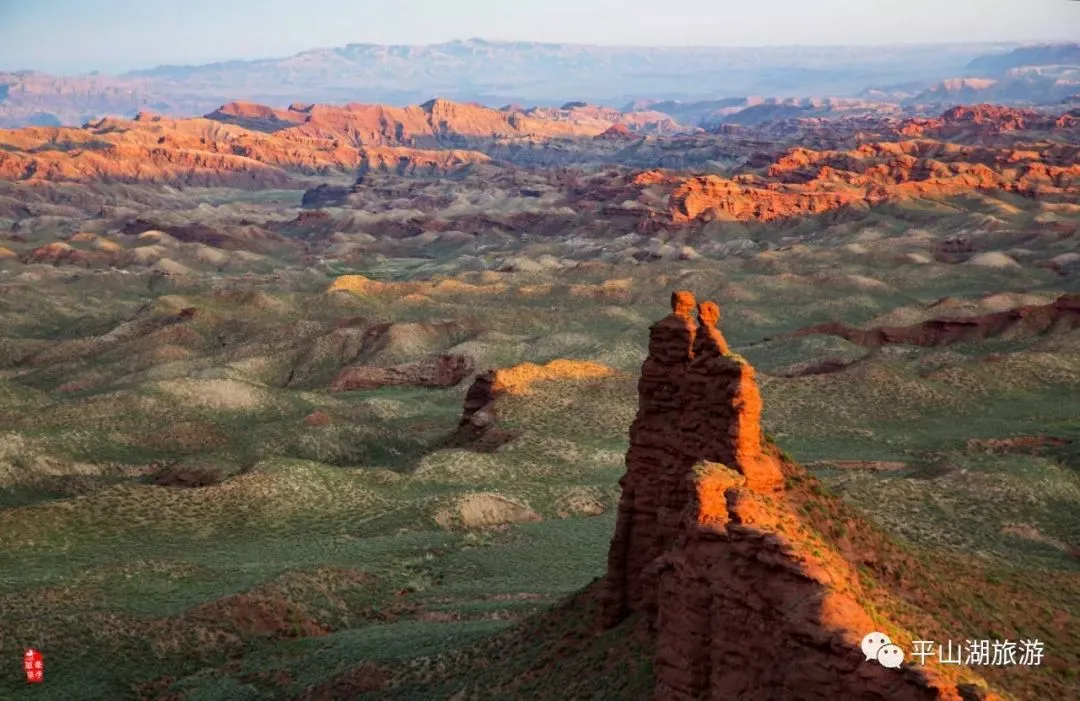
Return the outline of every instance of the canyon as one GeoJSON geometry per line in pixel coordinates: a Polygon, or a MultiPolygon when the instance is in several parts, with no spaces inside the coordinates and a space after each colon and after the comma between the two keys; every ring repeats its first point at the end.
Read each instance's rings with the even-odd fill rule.
{"type": "MultiPolygon", "coordinates": [[[[385,207],[387,202],[411,199],[409,232],[456,230],[475,233],[477,226],[562,228],[571,217],[595,219],[598,229],[627,229],[651,235],[726,221],[766,224],[908,202],[943,201],[966,196],[1019,196],[1065,206],[1080,190],[1076,112],[1037,113],[987,106],[951,109],[936,120],[833,121],[788,120],[734,133],[684,134],[661,113],[624,113],[582,105],[562,109],[496,110],[435,100],[418,107],[297,105],[287,110],[237,103],[227,104],[203,118],[177,120],[143,113],[133,120],[106,119],[78,128],[35,127],[0,132],[0,210],[64,216],[76,200],[84,210],[98,201],[108,226],[118,221],[107,214],[118,202],[102,190],[104,183],[255,190],[306,188],[303,203],[309,209],[330,209],[328,222],[341,226],[339,208],[385,207]],[[458,205],[443,191],[451,181],[469,189],[471,183],[502,183],[504,196],[519,199],[518,211],[502,214],[458,205]],[[830,135],[819,149],[802,145],[824,128],[830,135]],[[687,174],[684,166],[695,162],[723,173],[687,174]],[[590,171],[592,161],[611,164],[608,171],[590,171]],[[671,152],[681,153],[678,169],[668,167],[671,152]],[[353,186],[337,184],[356,173],[353,186]]],[[[120,193],[135,205],[160,193],[128,188],[120,193]]],[[[317,218],[296,221],[300,228],[315,226],[317,218]]],[[[401,229],[401,218],[376,226],[401,229]]],[[[100,253],[90,259],[109,262],[117,259],[100,253]]],[[[267,221],[268,232],[281,226],[267,221]]]]}
{"type": "MultiPolygon", "coordinates": [[[[0,76],[0,180],[0,553],[3,656],[33,646],[51,660],[43,699],[97,699],[577,699],[1069,699],[1080,671],[1077,594],[1080,416],[1080,128],[1073,52],[1064,47],[983,46],[673,51],[471,41],[424,47],[348,46],[279,59],[65,78],[25,73],[0,76]],[[914,659],[913,642],[986,639],[1043,642],[1046,656],[1029,665],[914,659]],[[908,656],[897,670],[866,659],[859,641],[872,630],[889,636],[908,656]]],[[[23,680],[0,675],[0,698],[25,693],[23,680]]]]}

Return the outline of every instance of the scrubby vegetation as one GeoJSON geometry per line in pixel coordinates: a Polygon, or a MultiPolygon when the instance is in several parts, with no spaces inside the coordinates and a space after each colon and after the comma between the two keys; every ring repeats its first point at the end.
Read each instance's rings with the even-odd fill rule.
{"type": "MultiPolygon", "coordinates": [[[[604,571],[649,325],[665,313],[669,292],[683,287],[720,304],[722,329],[734,352],[758,369],[766,429],[787,459],[808,465],[814,479],[789,475],[789,486],[840,553],[855,540],[880,552],[864,569],[868,588],[897,589],[874,604],[916,618],[921,607],[952,626],[927,635],[1039,637],[1047,642],[1048,661],[1036,671],[1012,669],[990,679],[1019,698],[1063,698],[1080,673],[1080,452],[1080,327],[1069,318],[1031,333],[1023,327],[937,346],[889,342],[871,348],[830,333],[790,334],[827,321],[863,328],[906,327],[948,317],[978,318],[1079,293],[1076,205],[1001,191],[934,193],[768,222],[704,217],[681,229],[657,218],[671,206],[660,180],[625,168],[527,169],[486,163],[445,177],[424,179],[372,173],[362,188],[339,176],[304,181],[332,186],[340,198],[313,212],[295,181],[262,191],[115,183],[0,184],[0,352],[0,658],[12,659],[30,645],[45,653],[47,683],[32,690],[40,700],[335,698],[344,688],[365,698],[638,698],[652,686],[647,644],[633,622],[593,638],[594,579],[604,571]],[[456,436],[472,376],[453,386],[416,382],[408,373],[444,356],[468,356],[478,372],[504,368],[492,423],[500,439],[473,444],[456,436]],[[339,372],[356,367],[396,371],[395,385],[331,392],[339,372]]],[[[733,155],[724,176],[763,174],[748,158],[733,155]]],[[[27,693],[23,680],[0,674],[0,699],[27,693]]]]}

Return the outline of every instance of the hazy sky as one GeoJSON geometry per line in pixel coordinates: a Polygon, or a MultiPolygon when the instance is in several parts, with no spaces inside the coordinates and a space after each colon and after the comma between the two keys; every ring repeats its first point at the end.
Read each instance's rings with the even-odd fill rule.
{"type": "Polygon", "coordinates": [[[30,68],[54,72],[118,71],[167,63],[200,63],[238,58],[281,57],[311,48],[358,43],[422,44],[469,38],[634,45],[724,45],[859,44],[1080,39],[1080,2],[1073,0],[714,0],[675,3],[649,0],[0,0],[0,70],[30,68]]]}

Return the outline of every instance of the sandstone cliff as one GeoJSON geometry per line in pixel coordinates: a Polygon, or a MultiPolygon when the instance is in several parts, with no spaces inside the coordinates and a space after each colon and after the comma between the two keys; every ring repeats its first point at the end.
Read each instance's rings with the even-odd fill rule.
{"type": "MultiPolygon", "coordinates": [[[[799,146],[786,151],[758,172],[745,172],[730,179],[715,175],[650,177],[640,185],[659,185],[670,192],[668,217],[675,226],[710,218],[745,221],[765,221],[830,212],[850,205],[871,206],[885,202],[923,198],[943,199],[976,192],[1003,192],[1052,201],[1069,201],[1080,194],[1080,149],[1071,144],[1029,143],[1006,146],[961,145],[925,139],[868,142],[847,150],[815,150],[799,146]]],[[[913,134],[923,128],[907,127],[913,134]]],[[[1018,130],[1027,123],[1021,119],[1018,130]]]]}
{"type": "MultiPolygon", "coordinates": [[[[268,133],[206,118],[175,120],[143,113],[133,120],[105,119],[77,128],[34,127],[0,132],[0,180],[39,182],[48,181],[165,182],[197,186],[278,187],[291,183],[297,175],[326,174],[333,171],[378,170],[393,171],[403,175],[448,173],[470,164],[490,162],[486,155],[464,150],[427,150],[407,147],[347,144],[340,133],[318,129],[306,131],[289,129],[268,133]]],[[[259,119],[265,121],[271,118],[259,111],[259,119]]]]}
{"type": "Polygon", "coordinates": [[[858,576],[849,562],[821,538],[787,498],[780,462],[764,448],[759,421],[761,405],[752,367],[728,350],[715,324],[719,310],[709,302],[699,307],[697,324],[691,317],[695,299],[687,291],[673,295],[673,313],[651,327],[649,349],[639,384],[639,412],[631,428],[622,495],[604,586],[603,619],[611,627],[633,613],[642,614],[655,636],[654,699],[668,701],[707,699],[964,699],[957,685],[921,667],[886,668],[865,658],[860,649],[861,638],[873,630],[898,634],[896,627],[868,612],[858,576]]]}
{"type": "MultiPolygon", "coordinates": [[[[0,131],[0,180],[27,181],[75,181],[166,182],[200,186],[279,187],[290,183],[290,174],[324,174],[341,170],[386,171],[404,175],[440,175],[492,160],[480,150],[505,159],[543,160],[546,142],[572,139],[588,143],[598,135],[674,134],[686,130],[665,114],[654,112],[622,112],[607,108],[579,104],[562,108],[498,109],[437,99],[403,108],[377,104],[319,105],[295,104],[283,110],[243,101],[225,104],[203,118],[175,119],[143,112],[133,119],[105,118],[90,122],[80,128],[45,126],[0,131]]],[[[566,153],[566,148],[553,148],[553,153],[566,153]]]]}
{"type": "Polygon", "coordinates": [[[623,113],[612,109],[585,105],[568,105],[561,108],[513,108],[495,109],[474,104],[435,99],[422,104],[403,107],[354,103],[342,106],[324,105],[295,105],[283,110],[247,103],[229,103],[208,115],[209,119],[267,132],[285,132],[289,138],[334,138],[352,146],[394,146],[434,149],[465,145],[482,146],[496,140],[541,139],[597,136],[614,127],[620,127],[627,135],[632,131],[674,133],[684,129],[668,116],[657,112],[639,112],[623,113]]]}
{"type": "Polygon", "coordinates": [[[808,214],[824,213],[863,200],[862,194],[852,191],[782,191],[766,187],[744,184],[713,175],[705,175],[687,179],[674,190],[671,196],[671,216],[675,224],[689,223],[708,213],[723,219],[743,221],[766,221],[808,214]]]}
{"type": "Polygon", "coordinates": [[[940,117],[931,119],[915,118],[904,121],[897,130],[899,134],[909,137],[932,136],[936,138],[953,139],[964,136],[983,138],[994,136],[1009,132],[1040,131],[1048,133],[1074,131],[1080,126],[1080,115],[1076,109],[1059,115],[1031,109],[1021,109],[989,104],[959,105],[944,112],[940,117]]]}

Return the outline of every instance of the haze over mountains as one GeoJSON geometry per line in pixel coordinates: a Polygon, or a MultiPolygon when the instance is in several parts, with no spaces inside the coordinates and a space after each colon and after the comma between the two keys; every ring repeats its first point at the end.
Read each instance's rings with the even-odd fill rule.
{"type": "Polygon", "coordinates": [[[67,77],[27,71],[0,74],[0,127],[78,125],[103,116],[130,116],[147,110],[178,117],[206,114],[225,102],[244,99],[281,108],[295,101],[324,103],[375,102],[395,105],[418,104],[435,97],[499,106],[509,103],[555,107],[571,100],[632,109],[642,102],[692,124],[718,122],[717,109],[773,104],[809,116],[851,106],[845,102],[794,99],[836,97],[859,98],[859,106],[893,104],[915,113],[937,113],[951,104],[993,101],[1026,105],[1057,104],[1080,92],[1080,43],[1019,47],[1014,44],[963,44],[878,47],[776,47],[754,48],[708,47],[615,47],[471,39],[438,44],[416,46],[359,44],[305,51],[286,58],[228,62],[189,66],[164,66],[112,76],[97,74],[67,77]],[[697,108],[693,102],[735,100],[697,108]]]}

